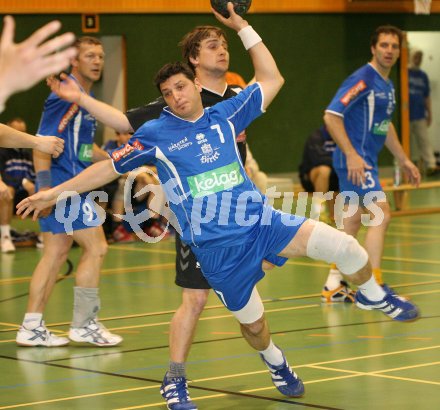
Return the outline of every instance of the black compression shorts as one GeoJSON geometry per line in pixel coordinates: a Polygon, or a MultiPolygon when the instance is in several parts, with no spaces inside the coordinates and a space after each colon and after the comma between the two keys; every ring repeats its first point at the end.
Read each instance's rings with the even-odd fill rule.
{"type": "Polygon", "coordinates": [[[211,287],[203,275],[199,265],[190,247],[181,241],[180,237],[176,232],[176,238],[175,242],[176,250],[176,277],[175,282],[178,286],[189,289],[210,289],[211,287]]]}

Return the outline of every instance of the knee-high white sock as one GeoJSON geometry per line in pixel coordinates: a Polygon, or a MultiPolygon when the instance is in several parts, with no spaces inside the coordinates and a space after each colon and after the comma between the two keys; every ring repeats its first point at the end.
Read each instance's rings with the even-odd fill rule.
{"type": "Polygon", "coordinates": [[[274,344],[272,340],[270,340],[270,342],[269,347],[264,350],[259,352],[264,356],[264,357],[266,361],[275,366],[278,366],[284,363],[284,358],[281,350],[276,346],[274,344]]]}

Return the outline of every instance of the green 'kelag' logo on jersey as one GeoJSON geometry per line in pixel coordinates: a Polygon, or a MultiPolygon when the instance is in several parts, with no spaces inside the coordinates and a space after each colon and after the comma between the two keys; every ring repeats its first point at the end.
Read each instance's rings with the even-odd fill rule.
{"type": "Polygon", "coordinates": [[[91,162],[93,157],[93,144],[81,144],[79,155],[79,160],[85,162],[91,162]]]}
{"type": "Polygon", "coordinates": [[[389,120],[384,120],[379,124],[375,124],[373,128],[373,133],[376,135],[387,135],[390,125],[391,121],[389,120]]]}
{"type": "Polygon", "coordinates": [[[187,179],[193,198],[201,197],[213,194],[217,192],[229,189],[242,183],[244,179],[240,172],[240,165],[236,162],[231,163],[231,164],[187,178],[187,179]]]}

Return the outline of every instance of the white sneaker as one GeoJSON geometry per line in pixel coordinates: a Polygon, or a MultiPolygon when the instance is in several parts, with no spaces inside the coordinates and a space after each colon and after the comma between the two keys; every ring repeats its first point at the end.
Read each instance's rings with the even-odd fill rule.
{"type": "Polygon", "coordinates": [[[15,252],[16,248],[11,239],[11,237],[7,236],[1,238],[1,251],[2,253],[6,253],[15,252]]]}
{"type": "Polygon", "coordinates": [[[122,342],[123,338],[121,336],[113,334],[100,323],[92,319],[85,327],[79,328],[75,328],[71,327],[69,332],[69,336],[70,340],[81,343],[90,343],[99,346],[103,347],[108,346],[113,346],[117,345],[122,342]]]}
{"type": "Polygon", "coordinates": [[[16,343],[21,346],[34,346],[57,347],[66,345],[69,343],[69,339],[62,337],[57,336],[51,333],[46,327],[44,321],[41,321],[39,326],[33,329],[27,329],[22,326],[18,330],[16,338],[16,343]]]}

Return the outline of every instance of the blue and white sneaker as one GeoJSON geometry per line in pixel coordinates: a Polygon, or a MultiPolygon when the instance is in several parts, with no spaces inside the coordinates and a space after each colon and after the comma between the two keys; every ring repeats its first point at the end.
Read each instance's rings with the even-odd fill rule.
{"type": "Polygon", "coordinates": [[[33,346],[56,347],[64,346],[69,343],[69,339],[59,336],[53,334],[46,328],[44,320],[41,320],[40,325],[32,329],[28,329],[23,326],[20,327],[17,333],[16,338],[16,343],[21,346],[26,346],[30,347],[33,346]]]}
{"type": "Polygon", "coordinates": [[[265,360],[264,356],[260,353],[261,358],[268,368],[271,374],[272,381],[276,388],[284,395],[290,397],[300,397],[304,395],[304,386],[302,381],[297,375],[290,367],[284,355],[283,356],[284,362],[280,365],[276,366],[271,364],[265,360]]]}
{"type": "Polygon", "coordinates": [[[404,298],[396,294],[392,289],[383,284],[383,288],[386,293],[385,297],[380,301],[372,301],[370,300],[358,290],[356,293],[356,304],[359,308],[367,310],[379,310],[394,320],[399,321],[414,321],[418,319],[420,315],[420,313],[416,305],[404,298]]]}
{"type": "Polygon", "coordinates": [[[168,379],[166,374],[160,389],[161,394],[166,401],[168,410],[197,410],[197,406],[191,401],[188,390],[188,386],[187,381],[185,377],[181,377],[168,379]]]}

